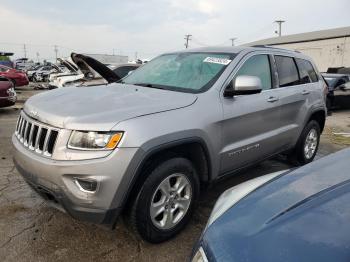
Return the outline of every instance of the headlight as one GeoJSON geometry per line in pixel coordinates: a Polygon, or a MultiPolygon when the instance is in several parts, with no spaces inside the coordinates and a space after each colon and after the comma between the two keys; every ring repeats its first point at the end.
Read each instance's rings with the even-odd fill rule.
{"type": "Polygon", "coordinates": [[[215,205],[208,221],[207,227],[209,226],[230,208],[247,195],[270,180],[274,178],[283,173],[287,172],[289,170],[284,170],[276,172],[270,174],[259,177],[248,181],[231,188],[227,190],[220,196],[215,205]]]}
{"type": "Polygon", "coordinates": [[[123,136],[123,132],[103,132],[83,131],[73,131],[70,137],[68,144],[68,148],[74,149],[87,150],[111,150],[115,149],[121,140],[123,136]]]}
{"type": "Polygon", "coordinates": [[[192,262],[208,262],[208,260],[202,247],[200,247],[197,251],[193,258],[192,257],[192,262]]]}

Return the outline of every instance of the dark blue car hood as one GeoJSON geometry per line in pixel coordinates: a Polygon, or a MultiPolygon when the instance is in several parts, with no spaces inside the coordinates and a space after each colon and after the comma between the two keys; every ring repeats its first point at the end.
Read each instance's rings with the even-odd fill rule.
{"type": "Polygon", "coordinates": [[[226,212],[209,227],[203,236],[202,243],[209,257],[217,261],[350,261],[350,150],[347,149],[295,170],[264,186],[251,193],[226,212]]]}

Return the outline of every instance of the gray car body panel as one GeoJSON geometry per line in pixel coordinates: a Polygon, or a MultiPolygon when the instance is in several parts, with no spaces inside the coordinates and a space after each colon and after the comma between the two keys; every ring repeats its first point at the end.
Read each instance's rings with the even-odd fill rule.
{"type": "MultiPolygon", "coordinates": [[[[319,111],[326,112],[323,94],[323,82],[320,80],[316,83],[264,90],[259,94],[224,97],[224,90],[229,84],[240,67],[252,56],[260,54],[275,55],[282,55],[311,60],[307,57],[297,52],[272,48],[217,48],[216,47],[182,51],[186,52],[202,52],[233,53],[237,54],[233,60],[209,90],[201,93],[185,93],[131,85],[115,84],[93,87],[60,89],[37,95],[29,99],[24,106],[24,113],[40,122],[60,128],[62,133],[58,139],[53,158],[49,160],[43,160],[34,153],[29,152],[13,138],[16,151],[15,159],[23,169],[30,170],[40,177],[55,180],[50,177],[60,177],[55,181],[66,191],[74,191],[74,187],[69,188],[62,182],[68,174],[77,173],[81,175],[109,177],[110,184],[104,189],[106,183],[101,183],[101,190],[109,191],[88,205],[106,209],[122,207],[133,184],[136,180],[143,162],[154,151],[184,142],[193,141],[201,143],[205,149],[209,164],[210,181],[291,148],[295,145],[299,136],[312,113],[319,111]],[[111,152],[98,152],[70,150],[66,147],[72,130],[101,131],[124,131],[124,136],[117,149],[111,152]],[[34,162],[40,162],[44,167],[35,168],[34,162]],[[267,101],[272,97],[277,97],[277,101],[271,102],[267,101]],[[81,172],[78,166],[74,163],[80,163],[82,167],[81,172]],[[302,94],[307,88],[308,94],[302,94]]],[[[278,83],[278,75],[274,74],[272,83],[275,88],[278,83]]],[[[76,202],[85,205],[84,201],[76,199],[67,193],[76,202]]]]}

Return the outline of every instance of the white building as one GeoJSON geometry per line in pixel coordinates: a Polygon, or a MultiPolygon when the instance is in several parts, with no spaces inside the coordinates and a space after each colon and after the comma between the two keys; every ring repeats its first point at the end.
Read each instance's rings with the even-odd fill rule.
{"type": "Polygon", "coordinates": [[[289,35],[278,37],[270,38],[253,42],[248,44],[249,46],[256,45],[267,45],[296,50],[306,54],[313,58],[318,68],[322,72],[326,71],[330,67],[350,67],[350,27],[344,27],[342,28],[338,28],[311,32],[298,34],[289,35]]]}

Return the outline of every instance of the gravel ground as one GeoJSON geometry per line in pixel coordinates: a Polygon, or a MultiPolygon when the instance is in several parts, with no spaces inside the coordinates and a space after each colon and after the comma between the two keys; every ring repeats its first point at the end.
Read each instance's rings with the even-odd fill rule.
{"type": "MultiPolygon", "coordinates": [[[[272,172],[288,168],[288,164],[281,158],[266,161],[229,179],[216,184],[202,194],[201,200],[190,223],[183,232],[173,239],[165,243],[157,245],[148,244],[139,239],[129,232],[121,218],[115,230],[110,230],[103,227],[74,220],[66,214],[52,208],[48,205],[28,187],[14,167],[12,160],[12,153],[11,138],[17,118],[24,101],[32,95],[41,91],[26,87],[18,90],[19,96],[19,103],[13,107],[0,109],[0,256],[2,261],[124,261],[185,261],[190,254],[193,246],[205,225],[214,204],[219,195],[226,189],[249,179],[272,172]]],[[[339,110],[328,117],[326,131],[322,137],[317,159],[347,146],[347,140],[334,139],[334,130],[344,132],[350,132],[350,110],[343,111],[339,110]]]]}

